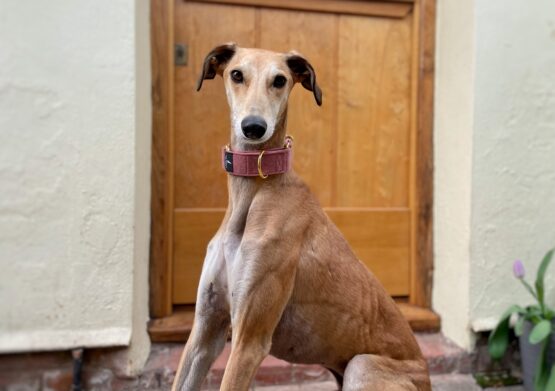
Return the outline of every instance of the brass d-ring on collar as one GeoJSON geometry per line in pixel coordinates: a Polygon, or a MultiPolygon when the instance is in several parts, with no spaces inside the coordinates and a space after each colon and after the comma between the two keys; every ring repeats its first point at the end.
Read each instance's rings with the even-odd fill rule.
{"type": "Polygon", "coordinates": [[[263,179],[265,179],[269,176],[264,174],[262,170],[262,158],[265,152],[266,151],[262,150],[258,157],[258,170],[259,176],[263,179]]]}

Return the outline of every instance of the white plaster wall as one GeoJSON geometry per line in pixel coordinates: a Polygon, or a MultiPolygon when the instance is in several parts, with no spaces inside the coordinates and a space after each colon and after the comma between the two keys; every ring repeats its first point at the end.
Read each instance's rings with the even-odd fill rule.
{"type": "MultiPolygon", "coordinates": [[[[512,275],[512,261],[522,258],[527,269],[529,281],[533,283],[538,264],[547,250],[555,246],[555,2],[551,0],[476,0],[476,58],[474,148],[473,161],[472,212],[470,319],[475,330],[491,329],[504,309],[514,303],[527,304],[533,301],[512,275]]],[[[547,298],[555,306],[555,262],[549,270],[547,298]]]]}
{"type": "MultiPolygon", "coordinates": [[[[435,265],[433,306],[442,317],[444,333],[463,347],[471,348],[473,339],[472,332],[491,329],[504,309],[513,303],[528,304],[531,300],[512,275],[512,262],[516,259],[524,260],[531,280],[544,253],[555,244],[555,3],[550,0],[539,0],[532,3],[525,0],[438,0],[435,142],[435,265]]],[[[555,264],[549,272],[547,297],[555,305],[555,264]]]]}
{"type": "Polygon", "coordinates": [[[470,217],[471,205],[473,104],[474,100],[474,26],[473,1],[447,0],[439,0],[437,6],[436,78],[434,140],[435,185],[434,196],[434,249],[435,265],[433,295],[433,306],[442,318],[442,328],[444,333],[461,346],[469,346],[472,341],[468,321],[469,311],[470,255],[469,243],[471,234],[470,217]]]}
{"type": "Polygon", "coordinates": [[[134,0],[135,10],[134,18],[135,24],[135,40],[134,44],[135,56],[135,119],[134,180],[134,246],[133,279],[133,308],[132,331],[130,347],[124,354],[127,360],[124,372],[130,375],[136,374],[142,369],[148,358],[150,350],[150,339],[146,328],[149,317],[149,280],[148,276],[149,266],[150,218],[151,160],[152,121],[151,102],[150,22],[150,2],[146,0],[134,0]]]}
{"type": "Polygon", "coordinates": [[[148,2],[143,0],[82,2],[58,0],[43,2],[2,0],[0,7],[0,352],[8,352],[95,346],[128,345],[133,334],[135,351],[142,353],[129,360],[139,364],[148,348],[145,325],[147,319],[148,211],[150,167],[150,128],[148,30],[148,2]],[[138,41],[144,45],[136,51],[138,41]]]}

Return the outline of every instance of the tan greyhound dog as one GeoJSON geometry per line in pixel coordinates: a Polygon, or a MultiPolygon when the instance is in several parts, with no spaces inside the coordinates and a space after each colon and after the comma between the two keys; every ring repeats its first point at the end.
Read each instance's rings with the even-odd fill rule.
{"type": "Polygon", "coordinates": [[[204,79],[213,79],[217,74],[223,77],[231,114],[231,151],[252,151],[258,158],[258,176],[228,175],[229,205],[221,226],[208,246],[198,290],[194,325],[180,362],[172,390],[199,390],[210,367],[224,347],[230,324],[232,331],[231,353],[222,381],[221,390],[247,390],[262,360],[270,353],[289,362],[321,364],[332,371],[343,390],[431,390],[427,366],[409,326],[392,299],[372,273],[359,261],[340,232],[323,211],[303,181],[292,170],[266,177],[260,166],[262,151],[281,151],[286,141],[286,118],[288,97],[295,83],[299,82],[314,94],[317,103],[321,106],[322,94],[316,82],[316,75],[308,61],[297,53],[278,53],[257,49],[241,48],[232,43],[216,47],[206,57],[197,90],[201,88],[204,79]]]}

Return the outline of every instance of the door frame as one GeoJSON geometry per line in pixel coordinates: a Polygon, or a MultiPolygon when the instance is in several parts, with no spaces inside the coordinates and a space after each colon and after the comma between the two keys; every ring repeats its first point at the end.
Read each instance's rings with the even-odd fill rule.
{"type": "MultiPolygon", "coordinates": [[[[150,0],[151,22],[152,113],[151,222],[150,258],[149,279],[149,306],[152,319],[172,315],[172,268],[173,250],[172,246],[174,197],[173,181],[168,179],[174,177],[174,152],[173,148],[174,130],[174,5],[176,0],[150,0]]],[[[417,30],[413,36],[416,61],[414,67],[417,74],[413,112],[416,138],[412,143],[415,153],[414,166],[411,171],[414,177],[411,183],[412,214],[411,219],[411,245],[413,254],[411,266],[411,283],[409,303],[419,307],[431,308],[433,268],[433,110],[436,0],[386,0],[376,1],[314,0],[315,3],[336,7],[348,3],[358,8],[366,2],[371,12],[380,12],[380,5],[410,4],[419,22],[415,24],[417,30]]],[[[284,8],[296,8],[291,1],[284,2],[272,0],[196,0],[199,1],[255,5],[284,8]]]]}

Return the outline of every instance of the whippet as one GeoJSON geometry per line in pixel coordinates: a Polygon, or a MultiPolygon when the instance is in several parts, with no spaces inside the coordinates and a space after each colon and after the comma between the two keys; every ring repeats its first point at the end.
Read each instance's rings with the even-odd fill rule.
{"type": "Polygon", "coordinates": [[[291,169],[291,140],[286,137],[287,100],[294,84],[299,83],[313,94],[318,105],[322,104],[322,93],[317,83],[314,69],[306,59],[296,52],[279,53],[258,49],[241,48],[232,43],[215,47],[205,58],[197,90],[201,88],[203,80],[222,75],[231,112],[231,143],[223,151],[223,165],[228,174],[229,205],[221,226],[208,246],[198,289],[194,325],[180,362],[172,390],[199,390],[211,365],[224,348],[230,324],[232,326],[231,351],[220,390],[247,390],[262,360],[270,353],[289,362],[321,364],[333,372],[342,390],[431,390],[427,366],[409,325],[390,296],[375,277],[357,258],[340,232],[323,211],[306,185],[291,169]]]}

